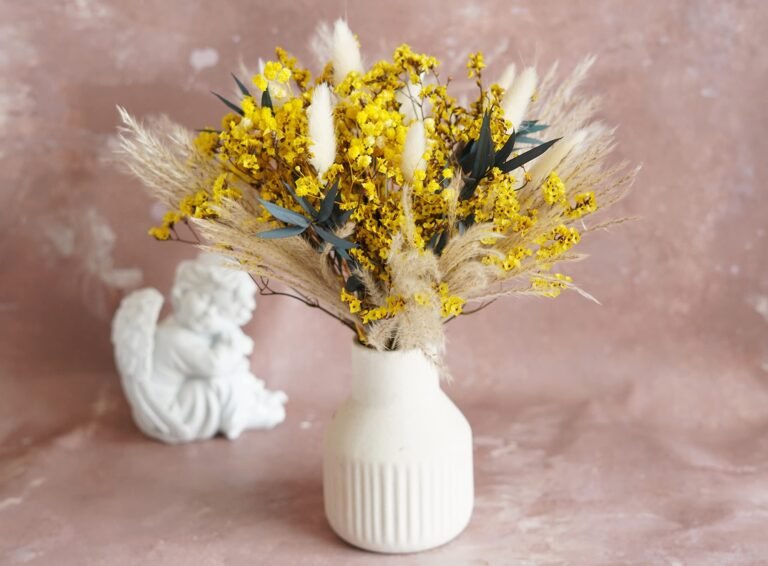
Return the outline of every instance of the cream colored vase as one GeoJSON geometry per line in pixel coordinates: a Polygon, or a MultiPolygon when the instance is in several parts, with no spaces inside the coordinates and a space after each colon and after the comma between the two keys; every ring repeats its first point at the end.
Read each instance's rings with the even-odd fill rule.
{"type": "Polygon", "coordinates": [[[473,478],[472,433],[466,418],[440,388],[438,370],[420,351],[378,352],[355,344],[352,354],[352,393],[333,417],[326,433],[324,452],[324,495],[326,515],[334,532],[351,544],[369,550],[388,553],[414,552],[437,547],[456,537],[466,527],[472,512],[474,495],[473,478]]]}

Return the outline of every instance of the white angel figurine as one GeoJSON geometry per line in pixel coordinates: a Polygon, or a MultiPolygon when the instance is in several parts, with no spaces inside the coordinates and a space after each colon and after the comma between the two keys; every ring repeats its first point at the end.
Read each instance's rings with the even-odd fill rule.
{"type": "Polygon", "coordinates": [[[177,269],[171,296],[173,314],[157,324],[163,298],[157,290],[149,288],[136,291],[124,299],[113,320],[112,335],[117,365],[136,425],[147,435],[167,443],[180,443],[211,438],[219,432],[232,440],[247,429],[270,429],[284,420],[286,396],[282,391],[270,391],[251,373],[248,356],[253,352],[253,341],[239,328],[250,320],[255,309],[255,284],[247,274],[228,268],[223,259],[212,254],[202,254],[195,260],[182,262],[177,269]]]}

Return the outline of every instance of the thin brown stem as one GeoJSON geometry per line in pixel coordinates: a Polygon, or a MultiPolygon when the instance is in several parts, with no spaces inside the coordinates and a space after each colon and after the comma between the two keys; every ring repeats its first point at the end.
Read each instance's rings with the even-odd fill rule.
{"type": "MultiPolygon", "coordinates": [[[[467,316],[481,311],[489,306],[499,299],[495,298],[491,300],[484,303],[477,308],[462,312],[460,316],[467,316]]],[[[453,316],[447,320],[443,323],[446,324],[459,317],[453,316]]]]}
{"type": "Polygon", "coordinates": [[[258,281],[252,274],[249,274],[258,287],[259,294],[263,296],[281,296],[291,298],[299,301],[309,307],[318,309],[335,319],[355,332],[356,330],[352,323],[341,318],[331,311],[320,305],[318,301],[310,299],[299,292],[295,291],[296,294],[273,290],[269,285],[269,280],[263,277],[259,277],[258,281]]]}

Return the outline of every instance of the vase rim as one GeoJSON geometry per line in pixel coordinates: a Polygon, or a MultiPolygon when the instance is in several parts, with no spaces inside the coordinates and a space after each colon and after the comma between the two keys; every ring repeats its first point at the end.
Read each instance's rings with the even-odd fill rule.
{"type": "Polygon", "coordinates": [[[353,350],[375,354],[390,355],[402,355],[414,353],[418,353],[426,356],[426,353],[422,349],[418,348],[387,350],[379,350],[363,344],[357,339],[355,337],[352,341],[352,346],[353,350]]]}

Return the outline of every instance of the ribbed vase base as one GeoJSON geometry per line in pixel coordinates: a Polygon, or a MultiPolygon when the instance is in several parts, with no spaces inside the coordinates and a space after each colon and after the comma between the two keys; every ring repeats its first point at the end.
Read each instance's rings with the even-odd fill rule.
{"type": "Polygon", "coordinates": [[[326,461],[324,473],[324,491],[326,515],[333,530],[343,539],[353,545],[371,551],[387,553],[405,553],[422,551],[443,545],[461,533],[470,519],[473,503],[472,460],[463,453],[454,457],[440,461],[403,463],[399,464],[358,461],[326,461]]]}

